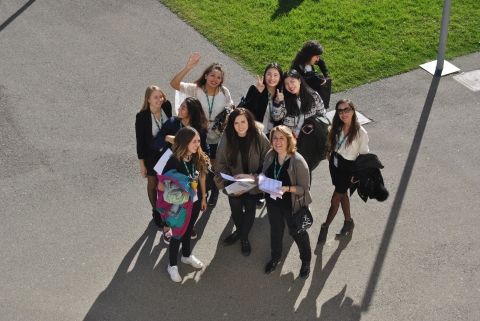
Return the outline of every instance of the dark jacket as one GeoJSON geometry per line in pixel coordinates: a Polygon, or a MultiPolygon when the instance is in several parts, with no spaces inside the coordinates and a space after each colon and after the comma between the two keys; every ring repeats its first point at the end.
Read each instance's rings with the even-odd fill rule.
{"type": "Polygon", "coordinates": [[[350,195],[352,195],[356,190],[361,199],[367,202],[368,198],[383,202],[388,198],[389,194],[385,187],[383,178],[380,169],[383,169],[384,167],[376,155],[370,153],[363,155],[359,155],[355,161],[351,164],[350,171],[354,178],[354,182],[350,188],[350,195]]]}
{"type": "MultiPolygon", "coordinates": [[[[247,109],[253,113],[257,122],[263,123],[265,114],[268,106],[268,92],[267,87],[260,93],[254,84],[249,89],[246,96],[245,100],[245,104],[243,107],[247,109]]],[[[274,126],[281,125],[283,120],[273,121],[274,126]]],[[[275,97],[271,97],[271,100],[274,101],[275,97]]]]}
{"type": "Polygon", "coordinates": [[[310,134],[306,134],[301,131],[298,138],[297,147],[298,152],[303,156],[309,167],[309,171],[313,171],[320,163],[320,162],[326,158],[326,144],[330,122],[327,117],[321,117],[314,115],[304,120],[304,125],[313,124],[313,130],[310,134]]]}
{"type": "MultiPolygon", "coordinates": [[[[152,148],[158,151],[163,155],[163,154],[167,149],[173,147],[170,143],[165,140],[166,135],[171,135],[175,136],[176,134],[181,128],[180,126],[181,120],[174,117],[172,117],[165,121],[158,133],[152,141],[152,148]]],[[[206,141],[207,137],[207,131],[203,132],[199,132],[200,136],[201,144],[202,151],[208,155],[209,155],[209,146],[206,141]]]]}
{"type": "MultiPolygon", "coordinates": [[[[141,111],[136,115],[135,127],[136,137],[136,141],[137,153],[138,159],[149,159],[155,152],[151,148],[151,142],[153,137],[152,132],[152,127],[151,112],[149,108],[141,111]]],[[[161,108],[169,118],[172,116],[172,106],[168,100],[162,104],[161,108]]]]}
{"type": "Polygon", "coordinates": [[[324,60],[321,57],[318,62],[314,64],[320,68],[321,74],[318,74],[314,67],[313,71],[307,72],[305,71],[303,66],[296,65],[291,68],[297,70],[311,88],[319,93],[324,103],[325,109],[328,109],[330,100],[331,92],[331,80],[328,75],[329,73],[324,60]],[[323,82],[327,79],[326,83],[323,82]]]}

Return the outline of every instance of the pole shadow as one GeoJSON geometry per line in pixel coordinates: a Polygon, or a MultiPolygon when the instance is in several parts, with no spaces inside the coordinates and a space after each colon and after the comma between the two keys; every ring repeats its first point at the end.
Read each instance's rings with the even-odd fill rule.
{"type": "Polygon", "coordinates": [[[412,173],[426,127],[431,110],[438,87],[440,81],[440,77],[433,77],[418,124],[402,175],[386,226],[383,235],[381,243],[378,251],[361,305],[361,311],[368,311],[373,296],[377,285],[391,240],[407,189],[412,173]]]}
{"type": "Polygon", "coordinates": [[[4,29],[12,22],[21,14],[32,4],[37,0],[29,0],[27,3],[18,10],[3,23],[0,26],[0,32],[4,29]]]}

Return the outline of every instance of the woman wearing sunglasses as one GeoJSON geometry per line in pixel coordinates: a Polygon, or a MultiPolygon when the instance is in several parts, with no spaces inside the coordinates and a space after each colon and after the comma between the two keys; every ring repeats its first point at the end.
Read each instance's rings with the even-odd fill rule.
{"type": "Polygon", "coordinates": [[[367,133],[357,120],[354,104],[349,99],[344,99],[337,102],[335,109],[336,110],[329,133],[327,144],[327,157],[329,161],[329,167],[332,183],[336,187],[331,200],[331,204],[326,221],[322,224],[320,234],[318,239],[318,243],[325,243],[327,236],[329,226],[333,220],[338,211],[339,205],[341,205],[345,218],[343,227],[337,234],[337,236],[343,236],[353,231],[354,225],[352,217],[351,219],[349,198],[347,192],[352,182],[352,176],[348,169],[360,154],[365,154],[369,153],[368,143],[369,139],[367,133]]]}

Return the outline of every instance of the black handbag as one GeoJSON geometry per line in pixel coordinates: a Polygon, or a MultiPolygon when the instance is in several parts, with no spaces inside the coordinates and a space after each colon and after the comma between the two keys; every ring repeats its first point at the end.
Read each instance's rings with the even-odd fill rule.
{"type": "Polygon", "coordinates": [[[300,233],[304,231],[305,231],[312,226],[313,222],[313,217],[308,206],[305,205],[305,191],[303,197],[304,203],[298,211],[293,214],[293,220],[296,226],[296,228],[291,231],[291,235],[299,234],[300,233]]]}

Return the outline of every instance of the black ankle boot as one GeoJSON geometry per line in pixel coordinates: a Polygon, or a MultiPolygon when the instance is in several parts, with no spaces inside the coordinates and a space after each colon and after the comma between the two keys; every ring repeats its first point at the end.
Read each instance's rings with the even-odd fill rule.
{"type": "Polygon", "coordinates": [[[241,242],[241,251],[243,256],[249,256],[251,253],[251,246],[248,240],[244,241],[243,239],[241,242]]]}
{"type": "Polygon", "coordinates": [[[217,200],[218,202],[219,190],[215,188],[216,189],[212,189],[211,192],[210,196],[207,202],[207,205],[212,206],[216,206],[217,200]]]}
{"type": "Polygon", "coordinates": [[[325,228],[322,223],[321,228],[321,230],[319,235],[317,243],[322,244],[326,242],[326,240],[328,232],[328,228],[325,228]]]}
{"type": "Polygon", "coordinates": [[[164,224],[161,218],[160,213],[156,210],[152,209],[152,217],[154,221],[154,222],[159,229],[163,229],[164,225],[164,224]]]}
{"type": "Polygon", "coordinates": [[[265,273],[267,274],[271,274],[276,268],[276,266],[281,262],[273,257],[267,264],[265,268],[265,273]]]}
{"type": "Polygon", "coordinates": [[[343,236],[347,234],[348,233],[352,234],[354,227],[354,222],[352,218],[350,221],[344,221],[344,225],[341,230],[337,233],[335,234],[338,236],[343,236]]]}
{"type": "Polygon", "coordinates": [[[310,272],[310,261],[302,261],[302,263],[300,271],[300,277],[303,278],[307,278],[309,276],[310,272]]]}

